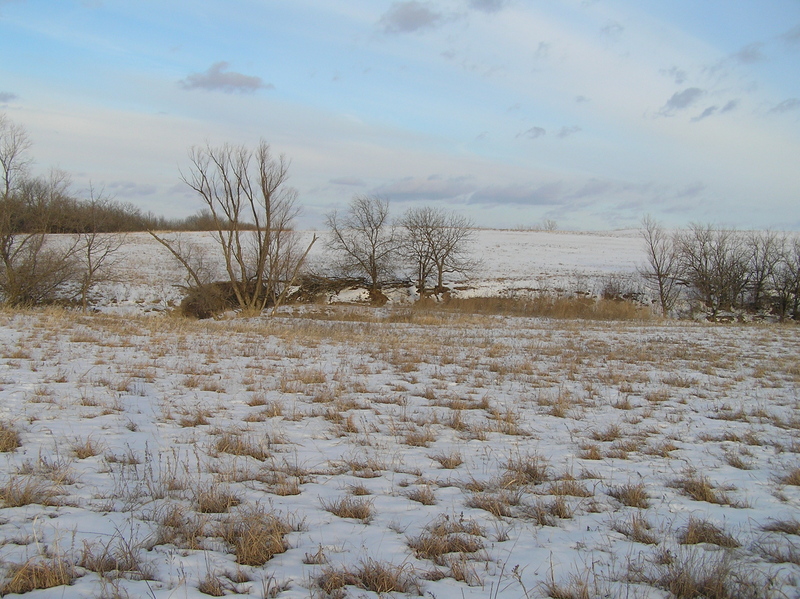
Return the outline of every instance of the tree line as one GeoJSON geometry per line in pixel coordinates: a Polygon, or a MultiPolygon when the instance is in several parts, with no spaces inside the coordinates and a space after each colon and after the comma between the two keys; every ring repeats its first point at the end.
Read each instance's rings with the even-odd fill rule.
{"type": "MultiPolygon", "coordinates": [[[[297,191],[288,185],[289,159],[271,154],[269,145],[262,140],[254,149],[243,145],[198,146],[190,149],[188,169],[179,176],[201,201],[201,211],[177,222],[141,212],[133,205],[118,203],[90,189],[84,198],[71,194],[68,175],[55,170],[45,177],[29,176],[31,142],[25,130],[0,114],[0,297],[5,304],[28,305],[51,301],[60,290],[71,289],[71,296],[86,310],[93,286],[109,278],[128,231],[147,231],[185,268],[188,312],[207,317],[230,307],[253,314],[282,305],[289,289],[301,281],[350,280],[364,284],[376,304],[385,301],[383,287],[402,278],[415,286],[420,297],[447,292],[446,281],[455,275],[468,278],[480,266],[470,252],[476,229],[470,219],[455,212],[428,206],[415,207],[393,220],[386,198],[357,194],[344,210],[326,214],[328,262],[323,273],[311,273],[305,261],[317,237],[303,248],[293,225],[298,214],[297,191]],[[212,261],[205,251],[177,232],[184,230],[209,230],[219,252],[212,261]],[[224,280],[220,281],[213,262],[224,264],[224,280]],[[54,243],[51,234],[64,234],[54,243]]],[[[709,312],[714,317],[725,311],[771,312],[782,318],[800,319],[800,239],[771,231],[745,232],[699,224],[672,233],[648,216],[641,226],[647,261],[642,271],[664,316],[673,314],[684,300],[709,312]]]]}
{"type": "Polygon", "coordinates": [[[743,311],[754,313],[769,313],[781,318],[800,319],[800,238],[773,231],[742,231],[705,224],[693,223],[686,229],[670,232],[650,216],[643,218],[641,231],[644,242],[647,262],[642,272],[657,299],[660,310],[666,316],[672,314],[684,299],[708,312],[712,319],[717,319],[722,312],[743,311]]]}

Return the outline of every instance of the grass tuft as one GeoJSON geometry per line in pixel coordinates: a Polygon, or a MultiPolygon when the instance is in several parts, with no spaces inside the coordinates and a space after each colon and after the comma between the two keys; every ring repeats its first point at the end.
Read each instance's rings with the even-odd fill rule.
{"type": "Polygon", "coordinates": [[[625,506],[645,509],[649,507],[649,497],[644,483],[640,482],[635,484],[631,483],[611,488],[607,493],[612,497],[616,499],[625,506]]]}
{"type": "Polygon", "coordinates": [[[350,496],[344,496],[339,499],[321,502],[323,509],[341,518],[351,518],[360,520],[365,524],[370,522],[374,516],[373,500],[369,500],[350,496]]]}
{"type": "Polygon", "coordinates": [[[19,432],[11,425],[4,422],[0,422],[0,452],[10,452],[14,451],[21,446],[21,438],[19,432]]]}
{"type": "Polygon", "coordinates": [[[40,560],[33,559],[21,564],[11,564],[8,568],[5,582],[0,587],[0,596],[11,594],[22,594],[41,589],[47,589],[59,586],[70,585],[77,576],[73,564],[61,558],[50,558],[52,559],[40,560]]]}

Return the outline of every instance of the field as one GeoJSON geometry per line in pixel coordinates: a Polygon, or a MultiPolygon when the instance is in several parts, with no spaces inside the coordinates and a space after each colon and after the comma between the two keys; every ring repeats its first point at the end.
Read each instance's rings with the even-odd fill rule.
{"type": "MultiPolygon", "coordinates": [[[[395,592],[441,599],[571,597],[796,597],[800,595],[800,337],[796,325],[725,325],[657,320],[638,313],[626,320],[583,320],[501,316],[396,303],[384,308],[318,305],[288,308],[275,317],[191,321],[163,313],[175,301],[180,272],[151,256],[144,241],[119,266],[128,276],[104,287],[101,312],[85,316],[64,310],[0,312],[0,595],[30,592],[29,597],[198,597],[234,594],[256,597],[356,597],[395,592]]],[[[480,238],[487,264],[479,283],[462,284],[464,297],[489,289],[504,297],[532,289],[596,288],[610,277],[630,277],[638,260],[636,235],[589,236],[495,231],[480,238]]]]}

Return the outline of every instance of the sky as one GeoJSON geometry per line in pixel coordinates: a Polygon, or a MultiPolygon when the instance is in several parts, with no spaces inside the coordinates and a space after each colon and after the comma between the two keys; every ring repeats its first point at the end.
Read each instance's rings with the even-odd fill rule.
{"type": "Polygon", "coordinates": [[[412,207],[428,205],[461,212],[483,227],[526,228],[551,219],[560,229],[599,230],[636,227],[646,213],[669,227],[704,222],[739,228],[800,229],[800,0],[236,0],[0,0],[0,113],[29,132],[34,175],[56,167],[71,173],[75,194],[85,194],[90,187],[145,211],[176,218],[192,214],[203,206],[181,180],[191,146],[269,142],[273,153],[290,159],[290,184],[298,190],[302,228],[320,227],[331,209],[343,210],[355,195],[368,194],[388,199],[395,217],[412,207]]]}

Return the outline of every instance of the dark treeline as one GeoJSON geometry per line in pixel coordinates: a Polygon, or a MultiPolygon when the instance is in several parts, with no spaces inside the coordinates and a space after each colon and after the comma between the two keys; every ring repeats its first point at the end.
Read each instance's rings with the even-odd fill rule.
{"type": "Polygon", "coordinates": [[[11,228],[15,233],[43,233],[62,234],[134,232],[152,230],[193,231],[204,231],[215,230],[214,220],[206,210],[184,218],[169,219],[151,212],[143,212],[132,204],[103,197],[92,197],[91,191],[88,198],[76,197],[52,182],[44,179],[30,179],[25,181],[5,197],[2,203],[11,228]]]}

